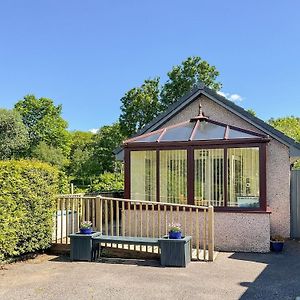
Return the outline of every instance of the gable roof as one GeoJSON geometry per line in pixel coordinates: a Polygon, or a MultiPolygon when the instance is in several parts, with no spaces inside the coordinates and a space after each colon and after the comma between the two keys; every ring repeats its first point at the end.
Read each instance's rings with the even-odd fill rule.
{"type": "MultiPolygon", "coordinates": [[[[158,129],[182,110],[195,100],[201,95],[204,95],[213,101],[246,121],[267,134],[271,137],[277,140],[283,144],[289,147],[291,157],[300,157],[300,143],[295,142],[295,140],[287,136],[262,120],[258,118],[242,108],[231,101],[222,96],[215,91],[207,87],[204,84],[200,83],[196,86],[192,90],[177,101],[169,106],[167,110],[159,115],[146,125],[134,135],[134,137],[150,132],[154,131],[158,129]]],[[[121,147],[115,150],[115,154],[121,153],[122,149],[121,147]]]]}

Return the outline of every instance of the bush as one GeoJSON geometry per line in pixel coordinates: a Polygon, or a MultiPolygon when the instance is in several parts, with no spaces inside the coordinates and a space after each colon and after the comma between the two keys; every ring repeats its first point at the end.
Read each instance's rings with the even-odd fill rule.
{"type": "Polygon", "coordinates": [[[89,190],[89,192],[101,192],[116,191],[120,191],[124,189],[124,175],[121,173],[106,173],[99,175],[97,179],[94,180],[89,190]]]}
{"type": "Polygon", "coordinates": [[[41,162],[24,160],[20,161],[10,160],[12,161],[0,161],[0,260],[38,250],[44,249],[50,246],[52,236],[53,224],[53,215],[55,207],[55,198],[59,190],[61,175],[57,169],[41,162]]]}

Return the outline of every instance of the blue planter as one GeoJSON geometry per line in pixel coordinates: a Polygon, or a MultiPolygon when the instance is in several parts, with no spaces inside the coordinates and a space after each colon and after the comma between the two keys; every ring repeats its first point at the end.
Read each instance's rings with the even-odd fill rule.
{"type": "Polygon", "coordinates": [[[270,246],[271,244],[271,250],[275,252],[281,252],[283,250],[284,242],[281,242],[271,241],[270,246]]]}
{"type": "Polygon", "coordinates": [[[91,234],[92,232],[92,228],[80,228],[80,233],[83,234],[91,234]]]}
{"type": "Polygon", "coordinates": [[[169,238],[172,239],[181,239],[182,237],[182,233],[180,232],[176,232],[170,231],[169,234],[169,238]]]}

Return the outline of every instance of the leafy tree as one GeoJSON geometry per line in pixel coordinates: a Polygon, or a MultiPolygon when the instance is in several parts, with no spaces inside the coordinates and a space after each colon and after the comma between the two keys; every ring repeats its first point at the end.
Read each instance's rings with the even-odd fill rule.
{"type": "Polygon", "coordinates": [[[121,113],[119,121],[123,135],[128,137],[132,135],[153,119],[160,111],[160,107],[159,96],[160,92],[159,85],[159,78],[145,80],[141,87],[134,88],[128,91],[125,95],[121,100],[122,104],[121,109],[121,113]]]}
{"type": "Polygon", "coordinates": [[[284,133],[290,137],[294,139],[298,142],[300,142],[300,118],[292,116],[288,116],[290,117],[277,118],[277,119],[272,118],[268,121],[270,125],[271,125],[277,129],[284,133]]]}
{"type": "Polygon", "coordinates": [[[28,133],[26,128],[22,121],[22,119],[19,113],[15,111],[10,110],[0,109],[0,159],[7,159],[15,157],[20,157],[24,150],[28,147],[29,143],[28,137],[28,133]]]}
{"type": "Polygon", "coordinates": [[[161,89],[160,87],[159,78],[150,79],[145,81],[141,87],[134,88],[128,91],[121,99],[121,114],[119,120],[122,133],[126,137],[131,136],[163,111],[170,105],[192,89],[197,83],[202,82],[212,89],[219,90],[221,87],[221,84],[215,80],[219,74],[215,67],[198,57],[189,57],[179,65],[174,67],[168,74],[168,79],[161,89]]]}
{"type": "Polygon", "coordinates": [[[62,169],[67,165],[68,161],[68,160],[65,156],[62,151],[62,149],[56,148],[52,146],[47,145],[46,143],[42,141],[32,150],[32,157],[44,162],[48,163],[61,169],[62,169]]]}
{"type": "Polygon", "coordinates": [[[124,138],[121,132],[119,123],[116,123],[110,126],[104,126],[99,129],[98,133],[94,135],[93,142],[93,156],[92,160],[93,160],[96,166],[95,170],[93,170],[95,175],[101,174],[105,172],[114,172],[116,165],[116,160],[113,151],[115,149],[120,145],[124,138]]]}
{"type": "Polygon", "coordinates": [[[70,137],[67,129],[68,123],[61,117],[62,105],[55,106],[52,100],[48,98],[42,98],[38,99],[33,95],[28,95],[24,97],[24,99],[19,101],[15,104],[15,108],[21,115],[24,123],[29,133],[30,144],[29,155],[40,142],[44,142],[48,145],[58,149],[61,149],[64,155],[68,155],[70,150],[70,137]]]}
{"type": "MultiPolygon", "coordinates": [[[[272,118],[267,122],[271,125],[282,132],[295,140],[295,141],[300,142],[300,117],[289,116],[288,117],[278,118],[276,119],[272,118]]],[[[294,165],[295,168],[300,169],[300,161],[296,161],[298,162],[294,165]]]]}
{"type": "Polygon", "coordinates": [[[89,187],[89,192],[94,192],[119,191],[124,189],[124,175],[121,173],[104,173],[97,177],[93,182],[90,188],[89,187]]]}
{"type": "Polygon", "coordinates": [[[70,162],[68,170],[70,176],[74,179],[80,180],[84,182],[87,179],[94,176],[94,171],[96,168],[95,163],[92,158],[93,154],[93,136],[95,135],[90,132],[75,131],[71,133],[72,139],[72,143],[70,155],[70,162]]]}
{"type": "Polygon", "coordinates": [[[188,92],[200,82],[204,83],[207,86],[217,91],[222,87],[221,83],[217,82],[216,79],[219,75],[219,71],[217,71],[216,67],[211,65],[206,61],[197,56],[189,57],[179,65],[173,67],[171,71],[167,73],[169,78],[165,84],[162,89],[161,96],[161,102],[164,109],[166,108],[188,92]]]}
{"type": "Polygon", "coordinates": [[[246,110],[248,112],[254,116],[256,116],[256,112],[252,109],[250,108],[246,110]]]}

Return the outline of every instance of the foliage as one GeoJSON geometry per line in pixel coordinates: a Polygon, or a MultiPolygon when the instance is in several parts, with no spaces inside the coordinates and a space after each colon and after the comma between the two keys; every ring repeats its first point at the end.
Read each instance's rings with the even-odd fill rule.
{"type": "Polygon", "coordinates": [[[53,224],[53,214],[55,206],[55,195],[59,192],[59,171],[55,168],[41,162],[21,160],[21,161],[10,160],[8,161],[0,161],[0,188],[1,192],[0,197],[0,260],[38,250],[47,248],[50,244],[52,236],[53,224]]]}
{"type": "Polygon", "coordinates": [[[169,224],[169,232],[181,232],[181,224],[179,223],[173,223],[169,224]]]}
{"type": "Polygon", "coordinates": [[[280,235],[276,235],[271,237],[271,241],[278,242],[284,242],[285,241],[284,237],[283,237],[280,235]]]}
{"type": "MultiPolygon", "coordinates": [[[[276,119],[272,118],[268,121],[270,125],[271,125],[293,139],[298,142],[300,142],[300,117],[289,116],[287,117],[278,118],[276,119]]],[[[300,160],[298,160],[294,165],[294,169],[300,169],[300,160]]]]}
{"type": "Polygon", "coordinates": [[[17,112],[10,110],[0,109],[0,159],[7,159],[20,156],[20,155],[28,146],[28,134],[27,130],[22,121],[21,116],[17,112]]]}
{"type": "Polygon", "coordinates": [[[92,222],[90,221],[83,221],[82,223],[81,221],[80,228],[83,229],[88,229],[92,227],[92,222]]]}
{"type": "Polygon", "coordinates": [[[90,188],[89,192],[99,192],[116,191],[120,191],[124,189],[124,175],[121,173],[104,173],[97,177],[93,182],[91,187],[90,188]]]}
{"type": "Polygon", "coordinates": [[[165,110],[170,104],[175,102],[184,95],[197,85],[197,83],[202,82],[207,86],[217,91],[221,89],[222,85],[215,79],[220,75],[215,66],[210,65],[207,61],[203,60],[197,56],[189,57],[179,65],[173,67],[171,71],[167,73],[168,79],[162,89],[161,96],[161,102],[165,110]]]}
{"type": "Polygon", "coordinates": [[[15,104],[15,108],[21,115],[24,123],[29,133],[30,145],[29,154],[41,142],[45,142],[46,144],[58,149],[61,149],[64,155],[68,156],[70,149],[70,136],[67,130],[67,122],[61,117],[62,107],[61,105],[55,106],[52,100],[48,98],[42,98],[38,99],[33,95],[28,95],[24,97],[24,99],[19,101],[15,104]]]}
{"type": "Polygon", "coordinates": [[[211,88],[218,91],[221,87],[220,83],[216,81],[219,73],[215,67],[211,65],[206,61],[197,56],[195,57],[189,57],[180,65],[174,66],[172,70],[168,74],[168,81],[160,88],[159,78],[145,80],[142,86],[129,90],[121,100],[121,114],[119,120],[122,134],[126,137],[131,136],[152,120],[160,113],[164,111],[168,106],[176,101],[188,92],[200,82],[202,82],[211,88]]]}
{"type": "Polygon", "coordinates": [[[254,116],[256,116],[256,112],[252,109],[250,108],[246,110],[248,112],[254,116]]]}
{"type": "Polygon", "coordinates": [[[272,118],[268,121],[270,125],[271,125],[285,134],[294,139],[298,142],[300,142],[300,118],[292,116],[287,116],[289,117],[278,118],[276,119],[272,118]]]}
{"type": "Polygon", "coordinates": [[[95,176],[101,174],[105,172],[114,172],[115,170],[116,160],[113,151],[120,145],[123,140],[123,136],[120,130],[120,124],[116,123],[110,126],[104,126],[100,128],[93,138],[93,154],[92,159],[93,163],[93,167],[92,171],[95,176]]]}
{"type": "Polygon", "coordinates": [[[154,118],[160,111],[160,107],[159,96],[160,92],[159,85],[159,78],[155,78],[146,80],[145,80],[141,87],[134,88],[128,91],[125,96],[121,98],[121,114],[119,120],[121,128],[122,134],[127,137],[131,136],[154,118]]]}
{"type": "Polygon", "coordinates": [[[67,165],[68,161],[61,149],[53,147],[48,145],[44,142],[40,142],[32,151],[32,157],[44,162],[48,163],[51,165],[56,166],[61,169],[62,169],[67,165]]]}
{"type": "Polygon", "coordinates": [[[92,158],[93,152],[93,139],[94,135],[90,132],[75,131],[71,133],[71,140],[72,140],[70,156],[70,163],[68,168],[68,172],[70,176],[74,179],[80,179],[85,180],[90,177],[95,176],[93,171],[96,167],[92,158]]]}

